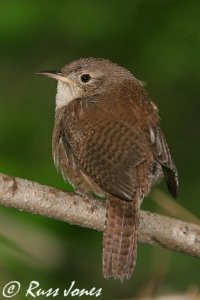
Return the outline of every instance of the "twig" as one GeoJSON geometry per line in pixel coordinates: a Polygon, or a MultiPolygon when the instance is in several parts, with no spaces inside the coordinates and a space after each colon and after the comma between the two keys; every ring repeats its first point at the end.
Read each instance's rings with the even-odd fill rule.
{"type": "Polygon", "coordinates": [[[184,218],[186,221],[200,225],[200,219],[193,214],[182,206],[179,201],[175,201],[170,198],[171,197],[160,190],[156,189],[151,193],[151,199],[161,207],[165,211],[171,216],[175,218],[184,218]]]}
{"type": "MultiPolygon", "coordinates": [[[[44,216],[67,222],[68,223],[99,230],[103,230],[105,219],[105,202],[92,199],[72,193],[61,191],[51,187],[44,186],[34,182],[18,178],[0,174],[0,204],[5,206],[17,208],[21,211],[25,211],[44,216]]],[[[158,245],[173,250],[185,253],[193,256],[200,257],[200,226],[175,219],[148,212],[141,211],[139,231],[139,241],[153,245],[158,245]]]]}

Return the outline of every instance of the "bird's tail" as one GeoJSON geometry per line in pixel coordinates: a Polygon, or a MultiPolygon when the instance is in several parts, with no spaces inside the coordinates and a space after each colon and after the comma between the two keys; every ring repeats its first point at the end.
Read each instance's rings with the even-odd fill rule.
{"type": "Polygon", "coordinates": [[[138,233],[139,213],[139,209],[141,201],[141,196],[139,192],[136,192],[135,196],[133,201],[125,201],[113,196],[109,195],[106,206],[107,206],[107,212],[106,221],[103,240],[103,273],[105,278],[113,277],[122,281],[124,279],[129,279],[134,269],[136,261],[137,253],[137,237],[138,233]]]}

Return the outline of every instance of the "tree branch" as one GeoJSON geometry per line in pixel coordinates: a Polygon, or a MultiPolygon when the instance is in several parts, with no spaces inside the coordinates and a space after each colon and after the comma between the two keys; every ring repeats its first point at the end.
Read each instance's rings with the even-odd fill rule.
{"type": "MultiPolygon", "coordinates": [[[[103,230],[105,221],[105,202],[92,199],[72,193],[61,191],[51,187],[44,186],[34,182],[18,178],[0,174],[0,204],[9,207],[13,207],[17,209],[67,222],[68,223],[99,230],[103,230]]],[[[148,212],[141,211],[139,230],[139,241],[153,245],[158,245],[163,247],[169,249],[200,257],[200,226],[193,224],[184,222],[177,219],[171,218],[148,212]]]]}

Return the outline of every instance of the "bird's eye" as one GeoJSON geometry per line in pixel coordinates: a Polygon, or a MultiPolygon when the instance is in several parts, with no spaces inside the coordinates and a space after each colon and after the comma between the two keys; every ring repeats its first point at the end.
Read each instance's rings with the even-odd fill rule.
{"type": "Polygon", "coordinates": [[[89,81],[91,78],[90,74],[84,74],[82,75],[81,76],[81,81],[84,83],[90,82],[89,81]]]}

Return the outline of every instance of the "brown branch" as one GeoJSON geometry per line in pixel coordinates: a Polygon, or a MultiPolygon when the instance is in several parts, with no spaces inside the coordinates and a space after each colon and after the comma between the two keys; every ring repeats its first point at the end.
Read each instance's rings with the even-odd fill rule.
{"type": "MultiPolygon", "coordinates": [[[[5,206],[17,208],[17,209],[52,218],[81,226],[99,230],[103,230],[105,219],[105,202],[88,198],[72,193],[61,191],[54,188],[45,186],[31,181],[0,174],[0,204],[5,206]]],[[[177,219],[171,218],[148,212],[141,211],[139,231],[139,241],[153,245],[159,245],[165,248],[178,251],[198,257],[200,257],[200,226],[193,224],[184,222],[177,219]]]]}

